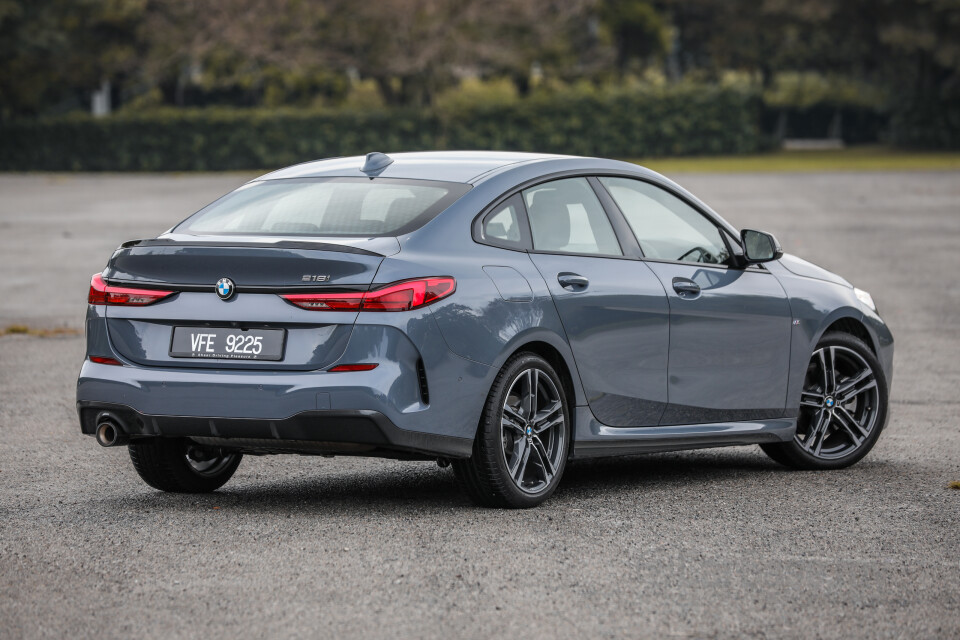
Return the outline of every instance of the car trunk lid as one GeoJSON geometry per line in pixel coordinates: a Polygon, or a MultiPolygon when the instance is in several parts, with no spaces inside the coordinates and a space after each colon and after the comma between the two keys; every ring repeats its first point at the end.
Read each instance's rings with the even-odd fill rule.
{"type": "Polygon", "coordinates": [[[110,340],[120,355],[139,365],[193,368],[321,370],[336,361],[345,347],[358,312],[352,311],[318,313],[298,308],[282,299],[279,293],[329,291],[363,291],[368,289],[384,257],[400,251],[396,238],[317,240],[217,236],[207,237],[166,235],[156,239],[126,243],[113,255],[102,275],[109,285],[172,290],[176,294],[148,306],[107,306],[105,310],[110,340]],[[198,331],[208,328],[230,328],[241,331],[283,329],[283,359],[276,361],[242,359],[175,357],[171,355],[175,327],[187,327],[198,331]],[[224,300],[216,292],[217,281],[228,277],[234,284],[234,291],[224,300]]]}

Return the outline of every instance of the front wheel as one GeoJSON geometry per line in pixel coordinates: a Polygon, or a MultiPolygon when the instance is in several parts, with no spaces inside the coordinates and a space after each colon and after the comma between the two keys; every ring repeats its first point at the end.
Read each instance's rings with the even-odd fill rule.
{"type": "Polygon", "coordinates": [[[184,493],[203,493],[215,491],[230,479],[239,465],[242,454],[222,450],[216,447],[203,446],[184,438],[162,438],[158,437],[133,442],[128,447],[130,456],[137,473],[151,487],[167,492],[184,493]]]}
{"type": "Polygon", "coordinates": [[[539,505],[554,492],[564,471],[570,442],[570,426],[568,402],[561,380],[551,365],[544,359],[532,353],[521,353],[510,359],[497,376],[485,405],[471,459],[454,461],[454,470],[460,483],[474,502],[484,506],[518,508],[527,508],[539,505]]]}
{"type": "Polygon", "coordinates": [[[796,436],[789,442],[760,445],[766,454],[781,464],[801,469],[837,469],[847,467],[862,459],[874,446],[885,423],[888,403],[888,390],[882,367],[874,354],[863,341],[846,333],[831,333],[821,339],[811,357],[803,384],[796,436]]]}

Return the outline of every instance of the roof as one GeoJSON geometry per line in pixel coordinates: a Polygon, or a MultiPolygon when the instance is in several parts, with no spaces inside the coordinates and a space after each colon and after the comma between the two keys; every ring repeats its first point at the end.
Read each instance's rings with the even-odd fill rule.
{"type": "MultiPolygon", "coordinates": [[[[559,155],[487,151],[443,151],[433,152],[389,153],[392,162],[377,177],[392,178],[425,179],[454,182],[471,183],[484,175],[510,165],[565,157],[559,155]]],[[[364,155],[351,157],[313,161],[291,166],[263,176],[257,179],[272,179],[314,177],[368,177],[360,171],[366,159],[364,155]]]]}

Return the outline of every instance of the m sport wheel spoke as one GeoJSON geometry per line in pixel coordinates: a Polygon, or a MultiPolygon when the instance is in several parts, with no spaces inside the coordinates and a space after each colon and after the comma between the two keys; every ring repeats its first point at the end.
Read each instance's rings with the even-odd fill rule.
{"type": "Polygon", "coordinates": [[[532,448],[537,454],[545,482],[549,483],[552,479],[555,473],[554,468],[550,460],[550,458],[545,446],[539,437],[534,436],[532,448]]]}
{"type": "Polygon", "coordinates": [[[524,433],[524,420],[515,413],[509,413],[505,407],[501,421],[501,425],[505,428],[510,430],[518,434],[523,435],[524,433]]]}
{"type": "Polygon", "coordinates": [[[561,400],[556,400],[546,409],[538,412],[534,417],[534,433],[540,434],[559,425],[563,425],[563,406],[561,400]]]}
{"type": "Polygon", "coordinates": [[[537,410],[539,375],[539,371],[535,369],[526,370],[524,379],[525,385],[523,407],[525,417],[529,420],[534,416],[537,410]]]}
{"type": "Polygon", "coordinates": [[[518,448],[520,453],[515,456],[513,465],[510,469],[510,474],[516,483],[520,483],[524,477],[532,448],[527,442],[526,439],[522,439],[518,448]]]}
{"type": "Polygon", "coordinates": [[[825,398],[825,394],[812,391],[805,391],[807,390],[801,392],[801,406],[805,406],[814,407],[818,409],[822,407],[825,398]]]}

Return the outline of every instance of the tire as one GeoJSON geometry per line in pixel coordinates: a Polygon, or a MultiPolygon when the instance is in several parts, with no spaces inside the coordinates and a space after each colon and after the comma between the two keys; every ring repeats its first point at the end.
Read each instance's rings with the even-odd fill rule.
{"type": "Polygon", "coordinates": [[[150,486],[161,491],[177,493],[205,493],[214,491],[222,486],[232,477],[242,458],[242,454],[222,451],[217,448],[200,446],[187,439],[156,437],[129,444],[128,449],[134,467],[141,478],[150,486]]]}
{"type": "Polygon", "coordinates": [[[560,377],[548,362],[535,354],[522,352],[509,359],[495,379],[484,408],[470,459],[453,461],[454,472],[462,488],[473,501],[481,506],[505,508],[530,508],[539,505],[551,496],[558,486],[565,468],[571,437],[568,400],[560,377]],[[531,396],[529,392],[531,387],[537,391],[531,396]],[[531,402],[536,408],[531,412],[531,402]]]}
{"type": "Polygon", "coordinates": [[[886,422],[888,409],[888,388],[882,367],[874,354],[862,340],[847,333],[829,333],[821,339],[812,355],[804,381],[796,436],[789,442],[762,444],[761,448],[770,458],[783,465],[797,469],[819,470],[846,468],[861,460],[873,448],[886,422]]]}

